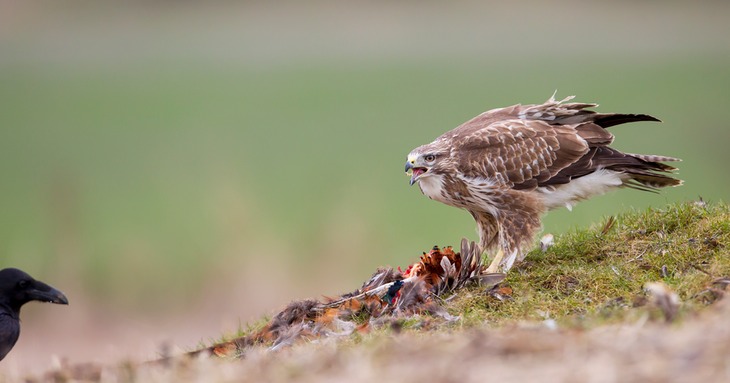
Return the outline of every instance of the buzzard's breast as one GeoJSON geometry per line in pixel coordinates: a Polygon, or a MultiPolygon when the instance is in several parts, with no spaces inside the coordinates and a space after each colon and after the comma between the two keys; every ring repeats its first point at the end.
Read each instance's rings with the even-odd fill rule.
{"type": "Polygon", "coordinates": [[[446,203],[444,195],[444,184],[442,175],[431,174],[425,177],[419,178],[419,187],[423,194],[431,199],[446,203]]]}

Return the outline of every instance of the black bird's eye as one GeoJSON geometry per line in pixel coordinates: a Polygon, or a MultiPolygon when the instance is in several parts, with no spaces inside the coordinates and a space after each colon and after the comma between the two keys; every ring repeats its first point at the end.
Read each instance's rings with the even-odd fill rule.
{"type": "Polygon", "coordinates": [[[18,287],[22,289],[24,289],[28,287],[29,283],[29,281],[27,280],[20,280],[17,284],[18,287]]]}
{"type": "Polygon", "coordinates": [[[426,155],[424,158],[425,161],[428,162],[433,162],[435,159],[435,155],[426,155]]]}

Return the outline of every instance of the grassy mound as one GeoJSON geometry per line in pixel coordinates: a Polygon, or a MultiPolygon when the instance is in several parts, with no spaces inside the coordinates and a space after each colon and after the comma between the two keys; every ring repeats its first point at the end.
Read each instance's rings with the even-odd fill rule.
{"type": "Polygon", "coordinates": [[[647,301],[644,286],[647,282],[662,281],[677,293],[684,303],[681,312],[691,312],[715,300],[718,294],[713,288],[713,282],[721,284],[720,278],[730,276],[730,208],[724,203],[689,202],[645,211],[633,211],[609,218],[599,225],[560,236],[547,251],[534,250],[507,277],[505,284],[513,293],[504,301],[474,289],[455,298],[449,309],[455,315],[464,314],[466,324],[475,325],[487,322],[501,325],[521,320],[556,319],[560,325],[577,326],[608,321],[621,321],[637,314],[633,307],[644,306],[647,301]]]}
{"type": "MultiPolygon", "coordinates": [[[[328,337],[304,338],[284,348],[261,342],[247,345],[246,351],[224,361],[204,353],[191,353],[197,357],[171,358],[143,365],[65,367],[48,374],[49,380],[186,382],[309,381],[371,381],[388,377],[402,381],[483,381],[486,377],[512,380],[581,381],[600,376],[606,381],[666,381],[721,380],[727,377],[730,334],[725,320],[730,313],[730,301],[721,299],[730,280],[730,207],[723,203],[708,204],[701,201],[671,205],[664,208],[630,212],[606,219],[601,224],[558,237],[551,248],[534,250],[498,286],[488,289],[476,285],[437,299],[456,320],[426,314],[403,317],[328,337]],[[668,315],[660,299],[662,294],[647,294],[645,286],[659,281],[666,289],[663,293],[676,311],[668,315]]],[[[228,339],[244,337],[263,329],[265,320],[223,338],[228,339]]]]}
{"type": "MultiPolygon", "coordinates": [[[[730,207],[723,203],[710,204],[699,201],[670,205],[664,208],[629,212],[606,218],[602,223],[560,236],[546,250],[534,249],[522,263],[516,265],[497,288],[486,290],[480,286],[471,286],[451,295],[440,296],[441,302],[451,315],[460,317],[459,321],[444,321],[427,316],[408,317],[393,323],[397,330],[452,329],[513,326],[520,323],[541,322],[565,328],[589,328],[598,325],[636,320],[648,314],[653,318],[661,318],[662,314],[650,301],[645,287],[647,283],[661,281],[681,300],[676,321],[721,298],[730,273],[730,207]]],[[[261,329],[267,321],[262,322],[224,338],[229,339],[245,336],[261,329]]],[[[368,338],[391,330],[368,328],[368,338]]],[[[360,340],[360,334],[352,337],[360,340]]]]}

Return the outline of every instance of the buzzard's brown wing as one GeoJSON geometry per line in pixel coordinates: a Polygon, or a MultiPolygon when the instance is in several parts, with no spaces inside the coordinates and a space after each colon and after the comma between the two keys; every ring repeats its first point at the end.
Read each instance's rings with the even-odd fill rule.
{"type": "Polygon", "coordinates": [[[609,147],[614,137],[606,128],[624,123],[642,121],[660,121],[650,115],[640,114],[604,114],[585,109],[597,106],[589,103],[567,103],[572,97],[557,101],[552,97],[544,103],[537,105],[516,105],[484,112],[442,136],[435,141],[450,146],[452,161],[448,164],[465,177],[493,179],[505,186],[520,190],[530,190],[540,186],[550,186],[564,184],[603,168],[626,174],[632,179],[624,185],[650,190],[660,187],[678,185],[682,182],[662,173],[670,173],[674,168],[659,162],[679,160],[674,158],[662,156],[627,154],[609,147]]]}
{"type": "MultiPolygon", "coordinates": [[[[456,159],[455,165],[459,173],[471,178],[492,178],[506,186],[518,189],[531,189],[546,182],[589,152],[589,144],[574,126],[552,125],[540,120],[511,119],[492,123],[486,126],[469,125],[478,121],[469,121],[458,128],[458,133],[452,136],[452,157],[456,159]]],[[[612,137],[608,132],[592,124],[585,124],[594,126],[598,129],[585,128],[585,134],[609,143],[612,137]]]]}

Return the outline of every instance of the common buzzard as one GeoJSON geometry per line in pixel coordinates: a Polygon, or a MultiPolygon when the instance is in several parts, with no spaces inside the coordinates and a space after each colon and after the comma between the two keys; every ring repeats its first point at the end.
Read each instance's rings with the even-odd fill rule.
{"type": "Polygon", "coordinates": [[[411,184],[417,183],[423,194],[434,200],[469,211],[478,226],[481,252],[497,248],[498,252],[486,272],[508,271],[515,262],[523,259],[541,225],[540,220],[544,212],[564,206],[570,209],[575,203],[620,187],[651,191],[662,187],[679,185],[683,182],[669,175],[675,168],[660,162],[680,161],[676,158],[656,155],[628,154],[609,147],[614,137],[606,128],[629,122],[659,120],[646,114],[605,114],[587,110],[598,105],[587,103],[568,103],[573,96],[556,102],[554,95],[542,105],[516,105],[487,111],[436,138],[432,143],[418,147],[409,153],[405,167],[411,184]]]}

